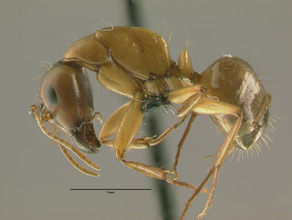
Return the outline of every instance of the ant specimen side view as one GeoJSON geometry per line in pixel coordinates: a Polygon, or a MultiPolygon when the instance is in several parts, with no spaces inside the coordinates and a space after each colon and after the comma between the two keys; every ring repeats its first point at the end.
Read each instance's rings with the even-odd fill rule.
{"type": "Polygon", "coordinates": [[[114,148],[117,159],[128,168],[138,171],[153,178],[166,181],[171,184],[185,187],[195,190],[187,202],[180,219],[183,219],[191,203],[200,192],[208,193],[209,195],[204,211],[197,217],[202,218],[207,212],[211,204],[217,184],[220,167],[228,155],[235,149],[248,150],[254,147],[265,132],[269,118],[269,107],[271,100],[271,95],[265,91],[264,87],[251,66],[242,59],[228,55],[221,57],[200,74],[194,72],[187,49],[182,50],[176,64],[170,57],[168,47],[164,39],[157,34],[144,28],[134,27],[110,27],[98,31],[75,42],[65,53],[63,58],[50,67],[42,79],[40,90],[40,106],[31,106],[31,111],[43,133],[56,142],[72,165],[85,174],[97,176],[97,173],[80,166],[70,155],[67,150],[71,151],[93,169],[98,170],[98,166],[88,159],[83,153],[90,154],[98,152],[100,143],[114,148]],[[199,115],[209,115],[224,134],[225,138],[216,155],[215,160],[205,178],[198,187],[180,180],[176,169],[183,143],[187,136],[194,120],[199,115]],[[133,161],[126,161],[126,149],[144,149],[158,144],[184,121],[190,115],[189,122],[179,145],[172,171],[133,161]],[[92,91],[85,69],[96,72],[96,77],[99,83],[106,88],[127,97],[129,101],[114,112],[107,120],[103,126],[97,139],[91,120],[100,113],[94,113],[92,91]],[[141,125],[145,112],[152,108],[161,105],[171,105],[176,106],[176,116],[178,121],[157,137],[135,138],[141,125]],[[61,138],[45,127],[44,122],[50,122],[71,137],[76,147],[61,138]],[[212,186],[210,190],[203,188],[212,176],[212,186]]]}

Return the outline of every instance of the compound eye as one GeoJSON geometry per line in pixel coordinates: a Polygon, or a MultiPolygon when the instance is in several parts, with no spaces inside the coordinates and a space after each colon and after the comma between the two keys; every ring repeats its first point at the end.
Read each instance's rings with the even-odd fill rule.
{"type": "Polygon", "coordinates": [[[58,101],[57,96],[57,94],[55,90],[52,86],[48,85],[45,90],[45,99],[47,103],[51,106],[56,106],[58,101]]]}

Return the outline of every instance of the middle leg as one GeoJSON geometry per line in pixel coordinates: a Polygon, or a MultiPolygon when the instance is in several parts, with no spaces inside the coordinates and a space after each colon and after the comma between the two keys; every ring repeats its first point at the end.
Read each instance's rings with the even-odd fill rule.
{"type": "MultiPolygon", "coordinates": [[[[125,156],[126,151],[129,147],[135,136],[142,122],[143,114],[140,109],[141,109],[141,101],[132,101],[127,108],[126,113],[121,116],[121,121],[117,124],[117,128],[112,128],[112,130],[117,130],[117,135],[114,143],[117,160],[118,158],[126,167],[130,168],[150,177],[165,181],[173,185],[186,187],[194,190],[198,189],[193,185],[183,181],[174,180],[170,174],[170,171],[159,168],[142,163],[133,161],[126,161],[125,156]]],[[[203,189],[201,192],[208,193],[208,190],[203,189]]],[[[181,121],[177,124],[182,123],[181,121]]]]}

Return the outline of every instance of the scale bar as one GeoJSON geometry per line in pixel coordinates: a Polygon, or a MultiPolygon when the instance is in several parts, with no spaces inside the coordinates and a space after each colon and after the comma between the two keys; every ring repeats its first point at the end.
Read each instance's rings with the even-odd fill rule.
{"type": "Polygon", "coordinates": [[[94,191],[98,190],[103,191],[119,191],[117,190],[124,191],[136,191],[134,190],[140,191],[144,191],[151,190],[153,189],[143,188],[72,188],[69,190],[76,191],[90,191],[90,190],[94,191]]]}

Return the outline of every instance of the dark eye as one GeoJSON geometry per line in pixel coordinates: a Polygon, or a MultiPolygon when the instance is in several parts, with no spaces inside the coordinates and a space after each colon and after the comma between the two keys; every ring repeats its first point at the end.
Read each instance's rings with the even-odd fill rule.
{"type": "Polygon", "coordinates": [[[57,95],[55,90],[52,86],[48,85],[45,90],[45,98],[47,102],[50,106],[55,106],[57,103],[57,95]]]}

